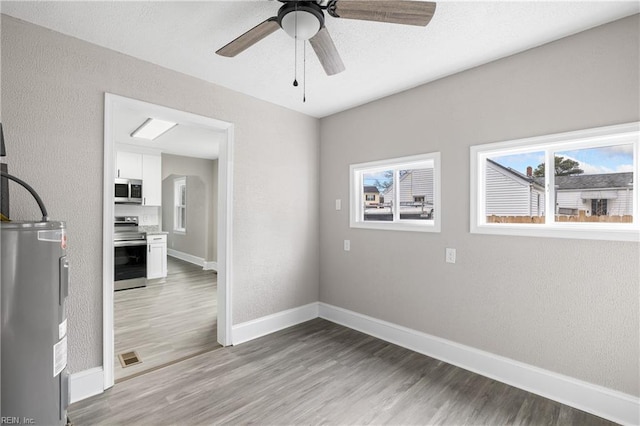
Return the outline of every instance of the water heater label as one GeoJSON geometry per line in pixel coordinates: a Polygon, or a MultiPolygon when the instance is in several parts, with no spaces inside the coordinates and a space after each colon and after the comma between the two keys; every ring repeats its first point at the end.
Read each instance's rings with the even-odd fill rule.
{"type": "Polygon", "coordinates": [[[66,319],[61,323],[59,325],[59,339],[62,339],[67,333],[67,319],[66,319]]]}
{"type": "Polygon", "coordinates": [[[66,238],[65,233],[63,228],[58,230],[50,230],[38,231],[37,236],[38,240],[42,241],[55,242],[61,242],[66,238]]]}
{"type": "Polygon", "coordinates": [[[63,371],[67,364],[67,338],[66,336],[53,346],[53,376],[55,377],[63,371]]]}

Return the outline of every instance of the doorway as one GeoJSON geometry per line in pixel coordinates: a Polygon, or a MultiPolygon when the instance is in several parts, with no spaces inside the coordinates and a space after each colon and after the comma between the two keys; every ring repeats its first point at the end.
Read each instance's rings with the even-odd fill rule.
{"type": "MultiPolygon", "coordinates": [[[[217,342],[226,347],[231,341],[231,255],[232,174],[233,134],[233,124],[219,120],[107,93],[105,97],[104,158],[104,205],[103,228],[103,354],[104,390],[114,385],[114,362],[115,358],[114,335],[113,237],[115,209],[113,199],[114,195],[115,161],[116,144],[119,137],[116,117],[124,110],[143,112],[150,117],[176,122],[197,130],[212,131],[218,134],[218,166],[216,222],[217,226],[217,257],[216,261],[217,277],[217,326],[213,331],[217,332],[217,342]]],[[[185,265],[170,265],[178,273],[184,273],[185,265]]],[[[188,144],[183,144],[184,155],[191,155],[188,144]]]]}

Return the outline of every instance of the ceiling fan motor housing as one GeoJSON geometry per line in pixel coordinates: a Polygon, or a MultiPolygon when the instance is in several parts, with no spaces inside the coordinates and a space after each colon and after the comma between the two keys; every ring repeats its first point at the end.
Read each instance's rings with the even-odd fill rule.
{"type": "Polygon", "coordinates": [[[307,40],[314,36],[324,25],[324,15],[320,6],[314,1],[288,1],[278,10],[277,20],[282,29],[290,36],[302,40],[307,40]]]}

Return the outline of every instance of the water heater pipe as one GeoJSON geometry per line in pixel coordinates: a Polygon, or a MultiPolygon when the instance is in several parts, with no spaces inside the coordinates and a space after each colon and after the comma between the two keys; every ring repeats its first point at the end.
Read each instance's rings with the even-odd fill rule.
{"type": "Polygon", "coordinates": [[[1,176],[14,181],[22,186],[33,196],[37,203],[41,211],[42,215],[42,221],[46,223],[49,219],[47,211],[45,206],[42,200],[35,190],[28,184],[22,180],[10,174],[3,171],[0,171],[1,176]]]}

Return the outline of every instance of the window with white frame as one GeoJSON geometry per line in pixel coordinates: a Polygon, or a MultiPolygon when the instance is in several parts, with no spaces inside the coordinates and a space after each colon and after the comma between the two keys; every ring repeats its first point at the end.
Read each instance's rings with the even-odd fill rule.
{"type": "Polygon", "coordinates": [[[186,233],[187,188],[186,181],[186,177],[182,177],[174,179],[174,231],[180,233],[186,233]]]}
{"type": "Polygon", "coordinates": [[[471,232],[477,233],[639,241],[640,237],[640,215],[638,211],[638,162],[640,123],[626,124],[471,147],[471,232]]]}
{"type": "Polygon", "coordinates": [[[356,228],[433,232],[439,232],[441,212],[440,193],[440,152],[350,165],[350,226],[356,228]]]}

